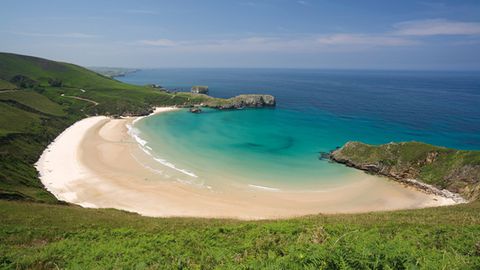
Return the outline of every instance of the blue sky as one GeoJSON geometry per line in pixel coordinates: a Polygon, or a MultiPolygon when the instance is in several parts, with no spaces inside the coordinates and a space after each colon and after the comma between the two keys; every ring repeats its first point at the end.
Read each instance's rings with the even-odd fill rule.
{"type": "Polygon", "coordinates": [[[235,0],[116,1],[54,1],[2,0],[0,12],[0,51],[33,55],[90,66],[157,67],[268,67],[366,69],[423,69],[480,70],[480,0],[439,1],[379,0],[256,0],[235,0]]]}

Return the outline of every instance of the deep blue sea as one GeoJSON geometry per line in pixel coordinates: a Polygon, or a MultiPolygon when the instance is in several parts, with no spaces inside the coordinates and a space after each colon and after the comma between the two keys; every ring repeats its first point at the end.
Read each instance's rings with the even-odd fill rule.
{"type": "Polygon", "coordinates": [[[234,111],[207,110],[201,114],[192,114],[185,111],[163,114],[146,118],[136,125],[157,156],[200,178],[208,178],[208,172],[214,170],[224,172],[225,177],[235,174],[239,180],[268,185],[296,180],[311,183],[319,182],[319,178],[330,179],[351,173],[351,169],[318,160],[318,152],[331,150],[352,140],[375,144],[387,143],[393,141],[420,141],[453,148],[480,150],[480,72],[376,71],[352,71],[291,69],[146,69],[119,79],[125,82],[141,85],[155,83],[176,91],[188,91],[192,85],[208,85],[213,97],[231,97],[239,94],[256,93],[271,94],[277,98],[277,107],[273,109],[250,109],[234,111]]]}

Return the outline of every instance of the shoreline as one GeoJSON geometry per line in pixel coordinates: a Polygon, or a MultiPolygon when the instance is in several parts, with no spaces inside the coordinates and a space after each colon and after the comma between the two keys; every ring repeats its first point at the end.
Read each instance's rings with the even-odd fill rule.
{"type": "MultiPolygon", "coordinates": [[[[214,190],[172,180],[175,176],[166,176],[145,167],[149,158],[141,149],[127,128],[144,117],[126,117],[119,119],[114,119],[103,116],[95,116],[78,121],[63,132],[47,147],[35,166],[40,174],[40,178],[45,187],[60,200],[86,207],[97,208],[114,208],[138,213],[145,216],[166,217],[189,217],[255,219],[264,219],[287,218],[314,214],[353,213],[430,207],[455,204],[453,200],[407,188],[400,184],[386,179],[361,173],[355,184],[343,186],[339,189],[323,192],[291,192],[252,184],[248,187],[238,187],[222,190],[214,190]]],[[[155,108],[151,115],[180,109],[175,107],[155,108]]]]}

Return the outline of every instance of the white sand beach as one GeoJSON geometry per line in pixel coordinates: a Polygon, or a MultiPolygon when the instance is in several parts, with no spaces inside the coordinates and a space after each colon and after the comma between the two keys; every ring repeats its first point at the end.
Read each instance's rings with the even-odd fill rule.
{"type": "MultiPolygon", "coordinates": [[[[167,217],[174,216],[232,218],[245,219],[261,219],[282,218],[321,213],[350,213],[374,211],[418,208],[454,204],[453,200],[420,192],[387,179],[362,173],[358,174],[358,181],[335,189],[322,191],[290,191],[252,185],[218,190],[202,188],[186,183],[182,183],[165,178],[160,174],[148,169],[142,161],[150,158],[140,150],[137,142],[129,135],[127,125],[140,118],[130,118],[114,119],[103,116],[96,116],[79,121],[67,129],[52,142],[42,155],[36,165],[42,182],[48,190],[61,200],[86,207],[101,208],[114,208],[138,213],[145,216],[167,217]]],[[[174,107],[157,108],[155,114],[175,110],[174,107]]]]}

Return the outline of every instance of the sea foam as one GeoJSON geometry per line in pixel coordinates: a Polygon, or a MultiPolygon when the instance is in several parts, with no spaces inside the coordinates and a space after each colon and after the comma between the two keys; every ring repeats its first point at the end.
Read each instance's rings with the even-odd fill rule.
{"type": "Polygon", "coordinates": [[[191,177],[198,178],[198,176],[192,172],[189,171],[184,169],[179,168],[172,163],[166,160],[155,155],[151,152],[152,148],[147,145],[148,142],[140,137],[141,131],[131,125],[127,125],[128,133],[139,145],[140,149],[145,153],[150,156],[156,161],[161,164],[165,166],[180,172],[191,177]]]}
{"type": "Polygon", "coordinates": [[[265,190],[272,191],[280,191],[280,189],[278,188],[269,187],[257,185],[249,184],[248,186],[253,188],[265,190]]]}

